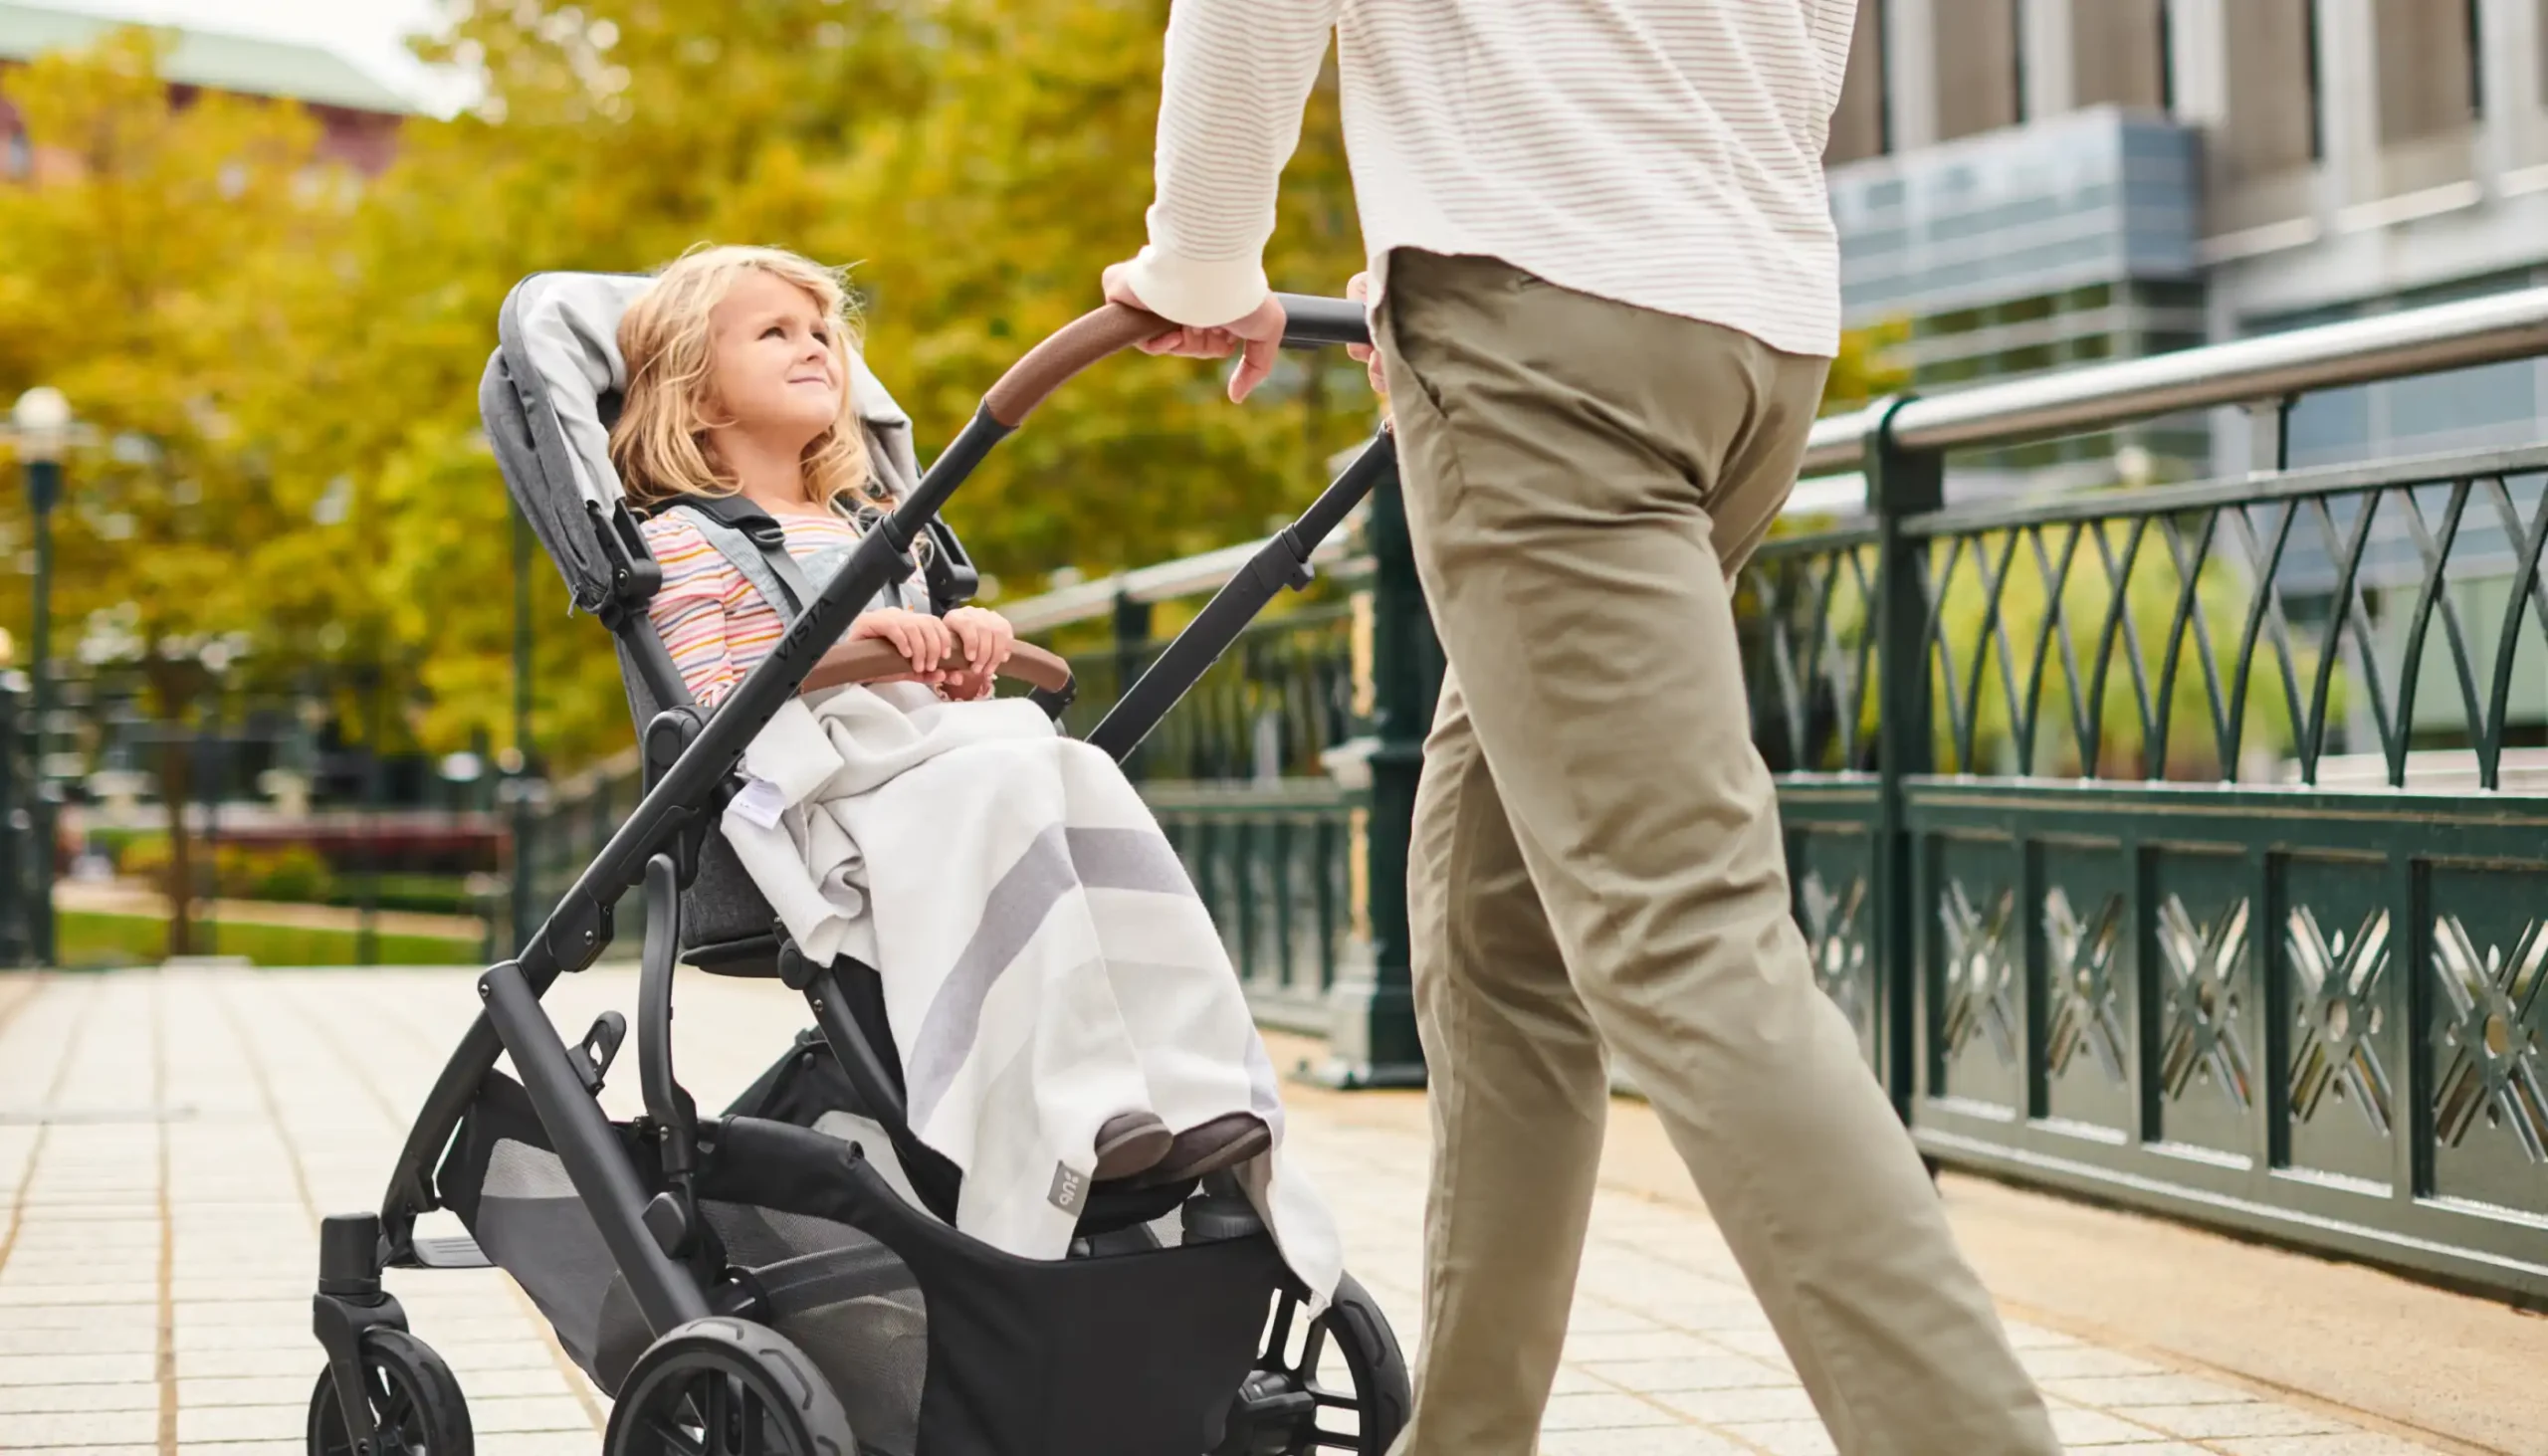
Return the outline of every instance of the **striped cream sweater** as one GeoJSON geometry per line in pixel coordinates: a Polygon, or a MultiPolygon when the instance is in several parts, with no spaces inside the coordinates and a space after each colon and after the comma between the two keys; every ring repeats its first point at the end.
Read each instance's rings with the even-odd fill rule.
{"type": "Polygon", "coordinates": [[[1276,178],[1297,143],[1305,100],[1337,29],[1346,135],[1366,243],[1377,277],[1391,248],[1492,256],[1566,288],[1738,328],[1790,353],[1833,354],[1838,332],[1836,248],[1819,158],[1841,82],[1857,0],[1174,0],[1168,26],[1150,242],[1131,273],[1136,293],[1176,322],[1214,325],[1243,315],[1265,296],[1261,253],[1273,227],[1276,178]]]}

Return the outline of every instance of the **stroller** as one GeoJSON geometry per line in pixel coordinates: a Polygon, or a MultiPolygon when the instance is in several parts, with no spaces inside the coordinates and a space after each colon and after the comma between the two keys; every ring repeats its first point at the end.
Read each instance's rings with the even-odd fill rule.
{"type": "MultiPolygon", "coordinates": [[[[920,570],[937,611],[964,602],[977,577],[938,510],[990,449],[1072,374],[1164,326],[1141,312],[1112,306],[1062,328],[1012,367],[925,474],[917,468],[909,420],[861,365],[851,385],[877,463],[903,501],[805,600],[780,642],[712,714],[693,703],[646,613],[661,578],[601,447],[617,407],[615,326],[641,278],[544,273],[510,295],[481,391],[483,421],[511,492],[574,593],[614,634],[642,749],[644,797],[528,942],[477,982],[484,1009],[439,1077],[400,1154],[378,1211],[323,1221],[314,1327],[326,1358],[308,1413],[311,1456],[471,1456],[475,1438],[458,1383],[382,1287],[384,1268],[505,1268],[552,1324],[560,1346],[614,1401],[604,1441],[611,1456],[1289,1456],[1321,1449],[1382,1456],[1410,1401],[1403,1360],[1381,1312],[1349,1276],[1318,1315],[1228,1173],[1152,1187],[1100,1182],[1088,1190],[1067,1259],[1019,1260],[955,1230],[959,1171],[910,1133],[899,1061],[876,971],[851,959],[818,965],[793,945],[716,828],[743,750],[878,592],[920,570]],[[774,980],[805,998],[815,1024],[721,1116],[702,1116],[674,1074],[669,1037],[675,965],[774,980]],[[538,1004],[558,975],[590,967],[613,938],[616,903],[642,883],[645,926],[635,1022],[643,1116],[614,1124],[597,1101],[629,1026],[614,1010],[570,1043],[538,1004]],[[452,1211],[467,1237],[420,1236],[420,1214],[452,1211]]],[[[1088,738],[1121,759],[1277,592],[1307,584],[1312,550],[1395,465],[1384,430],[1296,522],[1274,536],[1124,696],[1088,738]]],[[[1362,341],[1360,305],[1290,298],[1291,347],[1362,341]]],[[[1011,669],[1056,719],[1072,698],[1067,664],[1022,648],[1011,669]]],[[[732,520],[776,569],[787,557],[773,522],[747,510],[732,520]]],[[[902,660],[880,651],[824,666],[828,682],[887,676],[902,660]]]]}

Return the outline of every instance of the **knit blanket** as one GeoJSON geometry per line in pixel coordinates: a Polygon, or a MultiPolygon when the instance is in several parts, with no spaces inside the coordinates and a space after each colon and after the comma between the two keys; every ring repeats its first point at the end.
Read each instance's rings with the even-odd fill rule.
{"type": "Polygon", "coordinates": [[[903,1065],[912,1133],[962,1170],[956,1228],[1022,1258],[1064,1258],[1089,1192],[1098,1129],[1118,1114],[1147,1108],[1177,1132],[1234,1112],[1253,1112],[1275,1132],[1275,1149],[1236,1170],[1295,1272],[1322,1303],[1342,1271],[1334,1220],[1300,1175],[1283,1167],[1282,1115],[1274,1074],[1222,940],[1175,852],[1121,769],[1102,751],[1059,734],[1038,707],[1022,700],[950,704],[913,685],[835,690],[788,704],[744,755],[748,786],[728,807],[721,827],[791,936],[810,958],[850,954],[876,967],[903,1065]]]}

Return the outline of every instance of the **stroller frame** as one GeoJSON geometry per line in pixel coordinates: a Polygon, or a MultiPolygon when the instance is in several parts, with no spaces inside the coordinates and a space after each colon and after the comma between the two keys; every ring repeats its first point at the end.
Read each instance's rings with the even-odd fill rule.
{"type": "MultiPolygon", "coordinates": [[[[738,1283],[700,1217],[695,1184],[706,1128],[672,1070],[670,1028],[673,970],[682,957],[682,891],[693,882],[745,748],[880,590],[918,571],[913,544],[929,533],[931,590],[941,609],[971,594],[972,569],[937,514],[985,456],[1071,375],[1167,325],[1140,311],[1109,305],[1040,342],[985,395],[982,406],[713,715],[696,708],[653,632],[624,632],[662,580],[626,508],[594,522],[611,562],[609,599],[586,603],[619,637],[661,709],[641,730],[644,796],[514,958],[490,966],[476,983],[484,1006],[441,1072],[398,1155],[377,1212],[327,1217],[322,1225],[314,1325],[328,1361],[314,1398],[312,1450],[319,1450],[318,1405],[332,1401],[356,1456],[400,1449],[398,1434],[381,1426],[373,1378],[384,1340],[405,1339],[406,1317],[381,1284],[384,1268],[472,1268],[492,1263],[471,1238],[417,1237],[417,1218],[440,1207],[435,1173],[501,1055],[510,1055],[529,1104],[656,1338],[720,1315],[752,1320],[754,1291],[738,1283]],[[648,892],[636,1023],[645,1130],[661,1154],[661,1177],[641,1167],[628,1137],[606,1117],[597,1096],[628,1025],[606,1012],[580,1043],[569,1044],[539,1005],[558,976],[590,967],[614,938],[616,902],[641,882],[648,892]]],[[[1303,515],[1271,538],[1123,696],[1087,738],[1120,761],[1277,594],[1309,583],[1312,552],[1395,467],[1394,442],[1384,427],[1303,515]]],[[[904,1145],[899,1076],[875,991],[797,953],[780,938],[776,976],[804,996],[842,1075],[904,1145]]],[[[1090,1199],[1077,1252],[1102,1252],[1109,1237],[1174,1210],[1193,1190],[1192,1184],[1137,1194],[1101,1186],[1090,1199]]],[[[1346,301],[1288,297],[1287,348],[1369,341],[1363,307],[1346,301]]],[[[1404,1407],[1404,1371],[1385,1326],[1349,1278],[1337,1311],[1363,1340],[1381,1404],[1404,1407]]],[[[859,1200],[897,1202],[852,1144],[837,1144],[859,1200]]],[[[1316,1355],[1304,1381],[1269,1393],[1284,1420],[1311,1409],[1316,1355]]],[[[959,1456],[1006,1456],[1012,1446],[985,1420],[959,1456]]],[[[1056,719],[1072,698],[1069,686],[1032,695],[1056,719]]],[[[1260,1433],[1239,1450],[1289,1451],[1260,1433]]],[[[499,388],[500,350],[486,387],[499,388]]]]}

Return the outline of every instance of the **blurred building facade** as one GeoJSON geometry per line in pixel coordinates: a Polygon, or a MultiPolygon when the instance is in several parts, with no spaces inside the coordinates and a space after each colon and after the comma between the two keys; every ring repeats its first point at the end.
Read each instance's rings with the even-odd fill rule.
{"type": "MultiPolygon", "coordinates": [[[[2090,360],[2133,356],[2548,281],[2548,0],[1864,0],[1827,155],[1850,323],[1908,322],[1901,358],[1923,391],[2090,360]]],[[[2538,440],[2548,413],[2548,373],[2525,361],[2311,398],[2294,413],[2292,455],[2301,464],[2538,440]]],[[[1995,463],[2094,477],[2129,443],[2182,467],[2243,462],[2244,441],[2199,420],[2032,450],[1995,463]]]]}
{"type": "MultiPolygon", "coordinates": [[[[394,154],[399,125],[419,109],[411,100],[330,50],[314,44],[193,28],[159,28],[167,49],[161,66],[179,105],[201,93],[212,92],[303,104],[321,126],[321,153],[370,174],[385,168],[394,154]]],[[[0,0],[0,76],[46,52],[95,44],[119,24],[113,14],[0,0]]],[[[69,165],[69,159],[44,156],[29,142],[13,108],[0,98],[0,180],[40,176],[47,167],[69,165]]]]}

